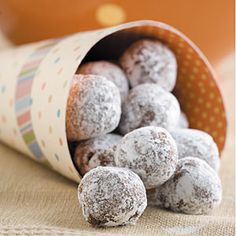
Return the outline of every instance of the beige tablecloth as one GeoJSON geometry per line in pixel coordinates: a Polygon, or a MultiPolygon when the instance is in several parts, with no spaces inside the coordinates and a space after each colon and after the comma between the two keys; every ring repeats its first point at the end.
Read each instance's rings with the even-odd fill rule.
{"type": "Polygon", "coordinates": [[[234,235],[234,123],[234,86],[233,56],[229,56],[216,67],[224,79],[220,82],[225,95],[229,117],[229,132],[228,141],[222,159],[222,167],[220,173],[224,190],[223,201],[220,207],[211,214],[206,216],[194,216],[174,213],[150,207],[149,206],[139,221],[135,226],[131,226],[102,229],[97,229],[92,227],[84,221],[82,215],[77,198],[77,185],[58,174],[12,150],[0,143],[0,235],[108,235],[159,235],[163,236],[168,235],[202,235],[227,236],[234,235]]]}

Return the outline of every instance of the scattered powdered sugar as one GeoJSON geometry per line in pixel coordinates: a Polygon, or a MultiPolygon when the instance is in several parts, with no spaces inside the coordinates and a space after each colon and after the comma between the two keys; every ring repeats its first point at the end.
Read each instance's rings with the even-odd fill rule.
{"type": "Polygon", "coordinates": [[[176,82],[177,72],[177,64],[175,56],[171,50],[166,46],[162,43],[156,40],[143,39],[133,43],[123,54],[120,59],[120,63],[126,74],[129,80],[132,87],[136,86],[143,83],[155,83],[159,85],[164,89],[168,91],[172,91],[174,87],[176,82]]]}
{"type": "Polygon", "coordinates": [[[111,82],[105,78],[101,76],[95,75],[75,75],[71,86],[70,93],[68,98],[66,120],[67,136],[70,141],[77,140],[82,140],[87,139],[101,135],[110,132],[115,129],[118,125],[120,119],[121,111],[121,105],[120,94],[118,88],[111,82]]]}
{"type": "Polygon", "coordinates": [[[130,170],[116,167],[97,167],[88,172],[83,178],[78,188],[78,195],[79,201],[82,207],[83,214],[86,220],[91,224],[95,226],[114,226],[130,224],[135,224],[145,209],[147,204],[146,193],[145,188],[140,178],[130,170]]]}
{"type": "Polygon", "coordinates": [[[220,204],[222,196],[222,189],[221,182],[216,172],[203,160],[197,158],[191,157],[186,157],[179,160],[176,170],[173,176],[166,182],[161,186],[149,192],[148,198],[153,206],[153,204],[178,212],[189,214],[207,214],[214,208],[220,204]]]}
{"type": "Polygon", "coordinates": [[[124,136],[119,143],[115,152],[115,162],[117,166],[128,168],[138,174],[144,183],[145,187],[148,189],[156,187],[162,184],[169,179],[174,172],[177,164],[177,148],[175,142],[169,133],[165,129],[158,127],[149,126],[149,127],[140,128],[133,131],[124,136]]]}
{"type": "Polygon", "coordinates": [[[84,141],[79,142],[79,144],[77,145],[73,159],[76,166],[82,176],[93,168],[97,167],[98,166],[115,166],[114,157],[114,152],[116,148],[116,146],[119,142],[121,140],[122,136],[115,134],[106,134],[101,136],[84,141]]]}
{"type": "Polygon", "coordinates": [[[124,101],[124,100],[128,94],[129,87],[128,82],[128,81],[125,74],[121,68],[117,65],[108,61],[98,61],[94,62],[89,62],[79,67],[78,72],[80,74],[92,74],[104,76],[106,78],[111,81],[119,88],[121,96],[121,100],[124,101]]]}
{"type": "Polygon", "coordinates": [[[189,156],[199,158],[206,161],[214,170],[218,171],[220,166],[220,163],[219,152],[216,144],[210,135],[202,131],[193,129],[177,129],[170,132],[173,138],[175,139],[178,149],[179,158],[183,158],[189,156]]]}
{"type": "Polygon", "coordinates": [[[127,98],[124,102],[122,107],[122,111],[121,120],[119,125],[119,129],[122,134],[125,134],[133,130],[141,127],[150,126],[157,126],[169,129],[176,127],[180,114],[180,107],[178,102],[176,98],[170,93],[164,90],[159,86],[155,84],[144,84],[137,86],[131,90],[127,98]]]}

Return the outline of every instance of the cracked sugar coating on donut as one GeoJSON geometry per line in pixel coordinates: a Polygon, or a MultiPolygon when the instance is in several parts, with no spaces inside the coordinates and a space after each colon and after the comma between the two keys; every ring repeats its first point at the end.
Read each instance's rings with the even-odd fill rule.
{"type": "Polygon", "coordinates": [[[87,140],[79,142],[79,144],[77,145],[73,159],[76,166],[82,176],[89,171],[94,168],[98,166],[115,166],[114,158],[114,154],[116,147],[120,140],[121,140],[122,136],[115,134],[106,134],[101,136],[87,140]]]}
{"type": "Polygon", "coordinates": [[[187,157],[179,160],[176,170],[173,176],[168,181],[158,188],[156,190],[156,204],[165,208],[170,209],[176,212],[180,212],[188,214],[206,214],[219,205],[221,201],[222,197],[222,189],[221,182],[216,172],[204,161],[200,159],[192,157],[187,157]]]}
{"type": "Polygon", "coordinates": [[[132,88],[136,86],[143,83],[155,83],[157,84],[167,91],[172,91],[174,87],[176,82],[177,72],[177,64],[175,56],[171,50],[166,46],[162,43],[156,40],[151,40],[145,39],[134,42],[123,54],[120,59],[120,63],[126,74],[129,80],[132,88]]]}
{"type": "Polygon", "coordinates": [[[120,122],[119,127],[121,134],[125,134],[133,130],[141,127],[150,126],[157,126],[169,129],[176,127],[180,116],[180,107],[178,102],[176,98],[170,93],[164,90],[159,86],[155,84],[143,84],[138,86],[137,86],[131,90],[128,96],[124,102],[122,106],[122,113],[120,122]]]}
{"type": "Polygon", "coordinates": [[[78,189],[78,195],[79,201],[82,207],[83,214],[86,220],[91,224],[95,226],[115,226],[131,224],[135,224],[145,209],[147,204],[146,193],[145,188],[140,178],[136,174],[129,170],[123,168],[113,167],[97,167],[88,172],[82,179],[78,189]]]}
{"type": "Polygon", "coordinates": [[[117,65],[108,61],[97,61],[93,62],[89,62],[79,67],[78,72],[80,74],[92,74],[99,75],[103,76],[114,83],[119,89],[122,101],[125,99],[128,94],[129,87],[128,82],[128,81],[125,74],[121,68],[117,65]]]}
{"type": "Polygon", "coordinates": [[[72,82],[68,99],[67,104],[66,121],[67,137],[69,141],[78,140],[76,141],[87,139],[111,132],[113,130],[117,127],[120,119],[121,109],[121,105],[120,94],[118,88],[111,82],[105,78],[101,76],[95,75],[75,75],[72,82]]]}
{"type": "Polygon", "coordinates": [[[174,140],[171,136],[164,128],[158,127],[149,126],[149,127],[140,128],[133,131],[124,136],[119,143],[115,152],[115,162],[117,166],[124,167],[130,169],[140,176],[144,184],[147,189],[153,188],[162,184],[169,179],[174,172],[177,164],[178,155],[177,152],[177,148],[174,140]]]}
{"type": "Polygon", "coordinates": [[[196,157],[206,161],[214,170],[218,171],[220,166],[220,162],[219,153],[217,146],[212,137],[208,134],[202,131],[194,129],[177,129],[175,130],[171,130],[171,134],[174,139],[175,139],[178,149],[179,158],[183,158],[189,156],[196,157]]]}

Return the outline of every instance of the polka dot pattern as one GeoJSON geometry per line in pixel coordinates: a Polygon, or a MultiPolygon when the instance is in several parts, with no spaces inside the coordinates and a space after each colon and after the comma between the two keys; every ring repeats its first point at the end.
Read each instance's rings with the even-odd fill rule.
{"type": "MultiPolygon", "coordinates": [[[[29,68],[39,64],[38,68],[34,75],[34,83],[27,86],[31,86],[29,99],[27,100],[29,108],[29,112],[24,114],[26,117],[30,115],[32,122],[21,128],[17,122],[15,109],[16,105],[15,90],[17,83],[17,78],[22,71],[24,65],[27,60],[38,48],[42,48],[50,42],[50,40],[15,49],[5,53],[0,53],[0,139],[9,145],[13,145],[18,150],[35,159],[25,142],[21,134],[32,129],[38,144],[44,155],[47,160],[47,164],[60,173],[69,178],[78,182],[80,177],[75,168],[71,159],[67,144],[65,126],[66,105],[71,81],[75,72],[81,61],[92,47],[103,38],[117,32],[122,33],[124,40],[120,40],[119,43],[122,49],[122,43],[126,43],[125,37],[132,37],[128,40],[135,40],[141,37],[150,37],[160,39],[170,47],[176,55],[178,66],[178,75],[177,82],[174,92],[180,102],[182,109],[187,115],[189,119],[191,127],[203,130],[212,135],[221,151],[224,146],[226,134],[226,119],[223,101],[218,87],[214,79],[215,77],[210,66],[200,51],[187,38],[177,31],[169,26],[164,24],[150,21],[140,21],[117,26],[107,29],[84,33],[80,33],[57,40],[56,44],[45,54],[43,60],[39,63],[36,56],[29,64],[29,68]]],[[[111,50],[116,51],[114,37],[111,50]]],[[[109,53],[110,49],[103,53],[109,53]]],[[[23,93],[27,87],[21,90],[23,93]]],[[[31,140],[29,135],[26,139],[31,140]]]]}

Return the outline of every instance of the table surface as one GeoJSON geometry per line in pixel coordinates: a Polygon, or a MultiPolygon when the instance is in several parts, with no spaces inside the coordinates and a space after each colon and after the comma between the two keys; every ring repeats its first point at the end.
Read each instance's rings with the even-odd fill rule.
{"type": "MultiPolygon", "coordinates": [[[[234,235],[234,206],[235,202],[234,189],[235,172],[234,171],[234,155],[235,151],[234,142],[234,78],[234,55],[232,54],[226,57],[218,64],[214,66],[220,78],[220,83],[225,99],[229,123],[228,132],[228,137],[225,149],[222,156],[220,175],[223,185],[223,201],[219,208],[213,211],[210,215],[198,216],[193,216],[174,213],[152,207],[148,207],[143,215],[135,226],[130,226],[102,229],[97,229],[92,227],[83,220],[82,213],[77,200],[77,185],[56,173],[1,144],[0,145],[0,235],[77,235],[165,235],[234,235]]],[[[10,45],[0,34],[0,50],[10,45]]]]}

